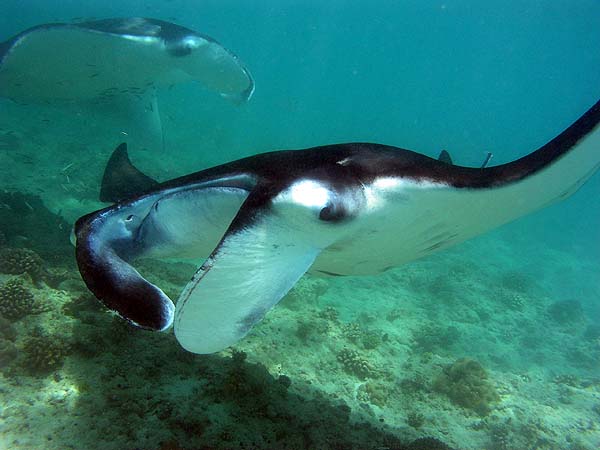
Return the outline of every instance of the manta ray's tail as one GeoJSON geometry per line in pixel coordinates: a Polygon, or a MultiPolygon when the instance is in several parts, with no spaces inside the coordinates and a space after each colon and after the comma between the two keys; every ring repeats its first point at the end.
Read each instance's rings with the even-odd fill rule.
{"type": "Polygon", "coordinates": [[[136,168],[131,162],[129,158],[126,143],[121,143],[113,152],[108,162],[104,172],[100,193],[100,200],[103,202],[110,202],[115,203],[120,201],[146,192],[157,186],[159,183],[136,168]]]}

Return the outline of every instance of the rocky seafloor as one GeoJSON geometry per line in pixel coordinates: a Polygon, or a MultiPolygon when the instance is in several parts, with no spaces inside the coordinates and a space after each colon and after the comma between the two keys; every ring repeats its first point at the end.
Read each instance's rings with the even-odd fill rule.
{"type": "MultiPolygon", "coordinates": [[[[286,449],[433,449],[437,448],[492,449],[592,449],[600,446],[600,327],[592,321],[586,303],[576,298],[560,298],[535,277],[506,263],[516,256],[500,234],[374,277],[316,279],[306,276],[244,341],[216,355],[193,355],[180,348],[172,334],[137,330],[103,308],[86,289],[73,263],[68,224],[47,209],[37,196],[5,191],[0,202],[10,214],[2,214],[0,228],[0,448],[199,449],[203,448],[286,449]],[[485,266],[473,262],[481,253],[489,256],[485,266]]],[[[174,298],[196,267],[187,263],[143,260],[140,269],[174,298]]],[[[567,255],[555,252],[540,257],[572,268],[567,255]]],[[[592,263],[580,265],[572,276],[585,276],[598,268],[592,263]]]]}

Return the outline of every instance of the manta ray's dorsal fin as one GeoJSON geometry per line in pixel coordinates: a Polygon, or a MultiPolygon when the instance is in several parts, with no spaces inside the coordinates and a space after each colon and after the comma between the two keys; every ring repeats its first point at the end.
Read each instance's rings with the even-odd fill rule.
{"type": "Polygon", "coordinates": [[[146,192],[157,186],[159,183],[136,168],[131,162],[129,158],[126,144],[122,143],[115,149],[108,162],[104,172],[100,193],[100,200],[104,202],[111,202],[115,203],[120,201],[146,192]]]}
{"type": "MultiPolygon", "coordinates": [[[[450,154],[447,150],[443,149],[440,153],[438,157],[439,161],[450,165],[454,165],[453,161],[450,154]]],[[[489,152],[487,152],[486,156],[480,167],[482,169],[487,167],[489,163],[493,156],[493,153],[489,152]]]]}
{"type": "Polygon", "coordinates": [[[442,149],[438,157],[438,160],[441,162],[452,165],[453,163],[452,159],[449,153],[449,152],[444,149],[442,149]]]}

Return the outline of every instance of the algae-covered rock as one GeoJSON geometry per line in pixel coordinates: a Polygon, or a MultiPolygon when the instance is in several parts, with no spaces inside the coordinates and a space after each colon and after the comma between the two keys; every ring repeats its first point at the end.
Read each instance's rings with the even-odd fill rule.
{"type": "Polygon", "coordinates": [[[446,367],[435,381],[433,386],[436,391],[443,393],[449,397],[452,402],[464,408],[472,410],[481,415],[486,415],[490,412],[492,403],[497,402],[499,397],[494,387],[488,379],[488,376],[484,368],[476,361],[467,358],[463,358],[446,367]]]}
{"type": "Polygon", "coordinates": [[[22,242],[22,238],[26,236],[26,246],[37,253],[45,261],[52,264],[57,263],[71,264],[72,258],[72,248],[69,240],[70,236],[71,225],[60,216],[50,211],[44,204],[39,196],[18,192],[12,192],[2,191],[0,195],[0,203],[6,206],[11,214],[0,214],[0,228],[4,234],[9,245],[14,245],[22,242]]]}

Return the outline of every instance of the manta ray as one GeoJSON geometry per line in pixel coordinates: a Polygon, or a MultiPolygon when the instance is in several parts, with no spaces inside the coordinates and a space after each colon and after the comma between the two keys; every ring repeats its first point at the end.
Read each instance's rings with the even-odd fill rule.
{"type": "Polygon", "coordinates": [[[155,92],[157,88],[166,87],[185,82],[196,81],[207,88],[236,103],[247,102],[254,92],[254,82],[249,72],[234,54],[212,38],[175,24],[157,19],[132,17],[107,19],[77,23],[50,23],[32,27],[0,44],[0,95],[20,103],[79,104],[109,106],[110,114],[121,111],[131,119],[145,122],[144,129],[162,132],[155,92]]]}
{"type": "Polygon", "coordinates": [[[201,354],[217,352],[241,340],[305,273],[334,276],[376,274],[451,246],[538,209],[569,197],[600,167],[600,100],[564,131],[538,149],[520,159],[497,166],[474,168],[452,165],[449,158],[436,159],[408,150],[380,144],[350,143],[323,146],[302,150],[287,150],[258,154],[158,184],[131,165],[125,144],[120,145],[109,160],[103,180],[102,199],[117,203],[79,218],[74,228],[78,268],[89,289],[109,308],[133,324],[151,330],[167,330],[173,323],[175,336],[184,349],[201,354]],[[136,257],[184,257],[205,259],[181,293],[175,306],[160,288],[146,280],[134,267],[136,257]]]}

